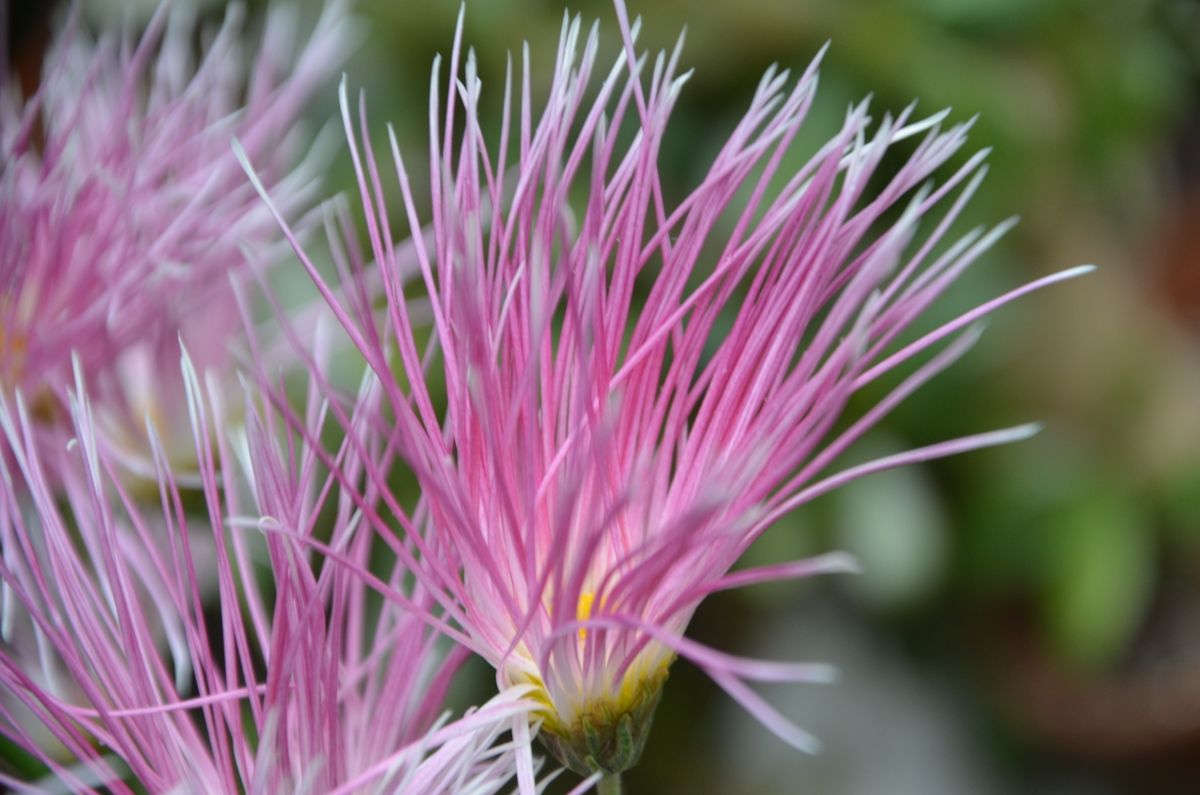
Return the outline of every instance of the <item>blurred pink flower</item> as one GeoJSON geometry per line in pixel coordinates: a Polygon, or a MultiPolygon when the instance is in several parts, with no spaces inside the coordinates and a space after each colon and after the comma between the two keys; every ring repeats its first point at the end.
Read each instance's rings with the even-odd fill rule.
{"type": "Polygon", "coordinates": [[[262,162],[264,178],[285,197],[283,210],[291,216],[312,203],[316,181],[313,165],[298,163],[302,143],[294,127],[305,103],[340,63],[349,43],[351,25],[339,1],[327,6],[305,46],[295,54],[293,9],[275,8],[252,60],[240,39],[245,8],[232,4],[219,31],[210,31],[202,57],[195,63],[196,21],[186,5],[163,2],[142,38],[105,36],[93,41],[72,17],[55,36],[37,93],[23,100],[16,84],[0,75],[0,386],[10,396],[19,387],[29,400],[41,430],[65,426],[66,393],[71,383],[71,353],[77,354],[89,382],[99,421],[128,453],[145,452],[142,417],[149,412],[170,447],[170,428],[187,425],[174,409],[184,403],[175,363],[181,336],[202,365],[215,367],[224,360],[226,342],[240,328],[230,295],[230,279],[240,279],[249,259],[266,260],[279,235],[240,171],[229,146],[234,135],[262,162]]]}
{"type": "MultiPolygon", "coordinates": [[[[256,408],[256,393],[247,396],[248,428],[228,435],[213,429],[223,392],[211,379],[203,389],[189,359],[183,369],[207,515],[191,517],[151,427],[160,501],[158,508],[140,507],[122,484],[117,465],[100,436],[80,379],[70,413],[76,444],[52,465],[62,487],[51,486],[27,405],[0,397],[0,428],[12,452],[0,482],[0,580],[6,645],[0,647],[0,731],[47,770],[36,782],[0,771],[0,782],[12,792],[216,793],[492,793],[504,787],[515,773],[517,745],[496,743],[515,718],[528,722],[527,688],[513,688],[452,723],[441,716],[446,689],[465,654],[444,650],[430,624],[438,613],[426,591],[406,585],[404,568],[393,567],[376,586],[366,570],[381,571],[378,540],[360,527],[360,511],[323,471],[318,453],[279,429],[280,419],[256,408]],[[215,600],[206,594],[196,571],[210,564],[218,570],[215,600]],[[36,642],[8,646],[15,631],[36,642]]],[[[344,475],[362,467],[356,449],[373,450],[371,441],[359,437],[332,453],[344,475]]],[[[326,414],[314,405],[302,421],[307,434],[320,435],[326,414]]]]}
{"type": "MultiPolygon", "coordinates": [[[[1037,429],[1025,426],[948,441],[830,473],[839,456],[908,395],[964,354],[976,338],[975,321],[1023,294],[1084,271],[1077,268],[1019,287],[913,339],[905,331],[1011,224],[976,230],[944,246],[943,237],[983,178],[985,153],[974,154],[932,181],[965,144],[968,123],[941,128],[945,113],[916,120],[912,106],[873,125],[865,102],[849,108],[841,130],[803,165],[785,166],[817,87],[816,61],[797,80],[772,69],[695,189],[676,200],[656,166],[671,111],[688,75],[678,73],[680,48],[650,60],[635,52],[636,29],[617,0],[624,50],[595,87],[599,39],[595,26],[583,40],[578,19],[565,23],[545,105],[535,111],[528,52],[517,80],[506,76],[500,138],[490,148],[478,117],[482,86],[473,52],[462,53],[460,23],[450,60],[451,85],[443,100],[435,72],[430,107],[430,217],[424,218],[393,134],[390,142],[411,241],[398,247],[382,199],[384,190],[361,101],[356,125],[343,92],[343,113],[374,258],[388,300],[382,310],[365,287],[367,258],[349,241],[335,251],[344,282],[336,293],[291,235],[298,255],[374,374],[373,392],[330,401],[343,423],[365,408],[385,454],[365,466],[366,482],[389,502],[416,575],[438,598],[468,645],[496,667],[500,685],[531,684],[541,705],[540,736],[563,763],[581,773],[617,774],[637,761],[671,661],[686,656],[783,740],[810,751],[817,741],[767,704],[746,683],[827,681],[828,666],[741,659],[701,645],[683,636],[696,607],[710,593],[749,584],[854,569],[853,561],[839,554],[729,573],[744,551],[781,516],[833,488],[871,472],[1025,438],[1037,429]],[[845,416],[851,398],[944,340],[946,344],[859,416],[845,416]],[[388,472],[396,454],[412,469],[423,493],[413,507],[389,492],[388,472]],[[878,168],[894,143],[915,138],[911,154],[891,171],[878,168]],[[412,316],[418,299],[433,317],[431,335],[412,316]],[[404,284],[413,261],[422,281],[404,284]]],[[[381,516],[366,518],[385,537],[395,531],[381,516]]]]}

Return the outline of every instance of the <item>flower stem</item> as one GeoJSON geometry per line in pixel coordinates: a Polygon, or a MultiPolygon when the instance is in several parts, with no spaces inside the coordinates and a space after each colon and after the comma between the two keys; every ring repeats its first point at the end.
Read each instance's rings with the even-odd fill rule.
{"type": "Polygon", "coordinates": [[[596,791],[598,795],[621,795],[622,789],[620,773],[612,773],[605,776],[599,780],[596,791]]]}

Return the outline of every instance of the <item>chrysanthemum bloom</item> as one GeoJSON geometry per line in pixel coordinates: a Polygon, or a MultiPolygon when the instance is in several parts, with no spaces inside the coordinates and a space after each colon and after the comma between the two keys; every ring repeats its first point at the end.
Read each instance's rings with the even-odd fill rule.
{"type": "MultiPolygon", "coordinates": [[[[353,277],[338,297],[297,244],[297,253],[373,372],[389,409],[372,419],[375,430],[406,461],[422,488],[421,503],[391,507],[418,554],[415,571],[506,684],[531,683],[542,706],[540,736],[562,762],[583,774],[604,773],[609,791],[640,755],[669,667],[676,656],[688,657],[781,738],[804,750],[817,743],[756,695],[747,681],[826,681],[826,666],[745,660],[705,647],[683,637],[692,614],[707,594],[748,584],[853,568],[842,554],[729,573],[743,552],[781,516],[835,487],[871,472],[1027,437],[1031,425],[954,440],[830,473],[838,456],[912,392],[964,353],[975,339],[974,321],[1022,294],[1082,271],[1067,271],[1021,287],[906,343],[903,332],[1008,226],[976,231],[943,246],[943,236],[983,177],[983,152],[936,177],[965,144],[967,124],[941,129],[944,114],[915,121],[912,107],[873,126],[865,103],[850,108],[841,131],[794,173],[780,170],[818,87],[815,62],[796,81],[775,70],[764,76],[747,110],[695,189],[679,200],[669,195],[656,166],[673,106],[687,76],[678,74],[679,48],[651,61],[635,52],[635,32],[616,3],[625,48],[608,73],[593,85],[599,39],[594,27],[581,48],[579,20],[566,22],[547,100],[536,113],[528,55],[515,94],[509,70],[499,140],[489,146],[477,115],[482,86],[472,53],[461,56],[461,23],[450,60],[451,88],[442,100],[435,71],[430,116],[430,210],[422,213],[393,136],[392,152],[412,241],[398,255],[361,104],[357,135],[344,99],[343,114],[358,175],[371,245],[388,300],[383,313],[356,284],[367,270],[360,258],[347,262],[353,277]],[[852,396],[947,341],[861,417],[844,416],[852,396]],[[918,137],[911,155],[892,172],[878,170],[893,143],[918,137]],[[417,331],[408,299],[428,301],[433,334],[417,331]],[[411,255],[424,278],[416,289],[401,278],[411,255]]],[[[367,471],[375,488],[386,491],[387,460],[367,471]]]]}
{"type": "MultiPolygon", "coordinates": [[[[492,793],[514,776],[518,747],[498,741],[516,716],[525,722],[533,703],[516,687],[452,723],[439,716],[448,684],[464,654],[442,649],[432,627],[438,615],[427,592],[406,583],[402,567],[381,568],[377,537],[360,526],[360,494],[338,490],[316,452],[292,435],[276,433],[283,421],[247,400],[248,428],[227,438],[212,427],[223,392],[210,380],[204,389],[189,362],[184,373],[207,516],[191,520],[152,426],[160,501],[158,508],[141,507],[124,488],[118,463],[97,432],[92,406],[79,389],[70,414],[76,443],[53,468],[62,488],[51,485],[28,405],[0,398],[0,427],[12,452],[0,482],[0,576],[5,638],[22,631],[36,639],[37,655],[24,655],[31,647],[0,645],[0,732],[28,753],[25,778],[0,772],[0,782],[12,792],[175,793],[202,795],[246,793],[492,793]],[[216,599],[207,599],[197,571],[211,555],[219,574],[216,599]],[[57,750],[33,728],[39,723],[58,744],[57,750]],[[244,478],[235,477],[234,458],[241,462],[244,478]]],[[[354,477],[364,464],[354,449],[374,450],[378,444],[359,437],[331,453],[342,477],[354,477]]],[[[315,404],[299,422],[307,433],[319,436],[325,413],[315,404]]]]}
{"type": "Polygon", "coordinates": [[[186,340],[199,364],[214,368],[224,360],[226,341],[240,328],[230,295],[230,278],[241,278],[249,259],[270,260],[268,245],[278,240],[278,232],[242,174],[229,146],[234,135],[261,161],[265,179],[278,190],[289,218],[313,199],[315,170],[301,162],[302,142],[294,125],[305,103],[342,60],[350,32],[347,17],[336,0],[327,7],[306,44],[296,53],[295,19],[282,8],[270,17],[251,57],[241,40],[244,7],[231,5],[221,29],[207,32],[200,62],[194,56],[198,26],[185,4],[163,3],[140,39],[109,35],[93,41],[72,19],[65,22],[48,54],[38,92],[23,100],[19,87],[0,71],[0,388],[10,396],[17,387],[25,393],[43,436],[65,426],[66,394],[71,385],[71,353],[77,354],[90,384],[98,421],[129,453],[144,451],[143,414],[149,409],[168,447],[176,443],[169,429],[187,424],[176,362],[180,336],[186,340]]]}

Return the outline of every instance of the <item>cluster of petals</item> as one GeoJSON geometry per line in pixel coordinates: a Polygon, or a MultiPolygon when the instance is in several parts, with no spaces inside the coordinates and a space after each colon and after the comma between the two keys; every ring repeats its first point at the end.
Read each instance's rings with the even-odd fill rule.
{"type": "MultiPolygon", "coordinates": [[[[228,361],[231,341],[254,325],[240,295],[274,257],[279,228],[238,165],[231,141],[253,154],[288,218],[299,216],[313,200],[319,145],[304,163],[299,113],[346,52],[352,27],[340,3],[329,3],[304,47],[293,53],[295,18],[276,8],[251,59],[241,39],[244,8],[233,4],[219,30],[200,33],[186,6],[164,1],[143,35],[90,39],[73,16],[50,49],[39,90],[26,100],[13,83],[0,86],[0,561],[0,733],[19,751],[0,775],[0,787],[12,792],[169,793],[493,793],[507,785],[520,757],[530,779],[537,771],[526,745],[506,735],[515,721],[528,726],[528,688],[511,688],[453,721],[444,710],[448,686],[466,655],[440,639],[436,601],[363,528],[364,494],[338,486],[380,452],[373,440],[343,431],[340,448],[307,444],[323,434],[326,413],[314,399],[298,418],[290,404],[274,406],[252,377],[240,394],[228,361]],[[205,48],[198,64],[193,57],[198,34],[205,48]]],[[[269,359],[253,341],[255,373],[266,373],[269,359]]]]}
{"type": "MultiPolygon", "coordinates": [[[[46,461],[25,401],[0,398],[0,428],[11,455],[0,463],[0,586],[4,641],[0,649],[0,730],[44,773],[34,781],[0,772],[0,782],[12,792],[155,793],[494,793],[514,776],[518,746],[501,738],[516,717],[525,722],[531,705],[524,688],[512,688],[452,722],[442,713],[447,687],[465,655],[438,642],[429,596],[408,585],[398,565],[378,576],[380,556],[349,493],[339,489],[315,450],[280,428],[288,424],[250,390],[246,396],[246,426],[228,433],[213,426],[225,399],[216,379],[201,379],[185,357],[183,375],[202,486],[198,495],[177,484],[152,425],[148,423],[159,493],[155,502],[144,504],[123,485],[120,464],[97,431],[94,410],[80,382],[70,395],[73,442],[57,462],[46,461]],[[205,510],[193,516],[187,501],[202,500],[205,510]],[[215,584],[200,574],[215,567],[215,584]]],[[[333,455],[343,475],[362,467],[353,448],[373,450],[371,440],[348,438],[333,455]]],[[[326,414],[316,404],[300,419],[307,434],[320,435],[326,414]]]]}
{"type": "Polygon", "coordinates": [[[10,84],[0,89],[0,729],[45,776],[39,782],[0,772],[0,783],[16,791],[233,793],[496,792],[516,776],[523,794],[538,789],[529,738],[536,730],[559,761],[587,776],[580,790],[636,763],[671,663],[686,657],[784,741],[811,751],[818,742],[755,693],[754,682],[828,682],[827,665],[742,659],[685,637],[698,605],[716,591],[855,568],[841,553],[735,571],[743,552],[784,515],[851,480],[885,469],[1021,439],[1037,429],[1028,425],[946,441],[846,467],[843,456],[896,406],[971,349],[983,317],[1022,295],[1085,271],[1077,267],[1024,285],[917,333],[918,320],[1012,223],[950,234],[985,174],[986,151],[964,156],[969,126],[905,109],[873,121],[866,101],[849,107],[836,134],[798,166],[794,144],[817,93],[819,57],[799,76],[771,69],[692,190],[676,196],[658,169],[672,111],[686,82],[679,46],[653,56],[638,51],[637,24],[615,0],[621,48],[605,72],[599,31],[567,17],[547,87],[537,88],[528,52],[505,76],[499,137],[490,141],[479,115],[484,82],[458,25],[444,94],[437,61],[432,75],[427,186],[411,176],[392,133],[389,178],[372,148],[364,100],[352,109],[343,83],[342,113],[370,244],[362,250],[346,213],[326,214],[337,283],[307,254],[294,221],[311,201],[314,177],[287,136],[304,102],[345,51],[348,27],[340,6],[329,5],[307,45],[293,55],[288,25],[270,21],[246,81],[236,6],[193,64],[194,19],[165,2],[143,36],[90,39],[70,25],[52,49],[39,90],[26,101],[10,84]],[[307,375],[298,401],[255,336],[245,288],[282,233],[315,283],[336,325],[367,365],[355,390],[329,375],[336,338],[281,309],[265,280],[283,334],[307,375]],[[441,714],[450,680],[471,651],[495,666],[500,694],[455,722],[441,714]],[[242,328],[251,372],[238,401],[226,361],[230,340],[242,328]],[[394,178],[402,201],[392,216],[382,198],[394,178]],[[410,474],[421,492],[410,502],[395,485],[410,474]],[[178,474],[180,441],[193,471],[178,474]]]}
{"type": "Polygon", "coordinates": [[[203,57],[195,58],[197,23],[187,4],[163,2],[143,34],[90,36],[79,19],[78,5],[52,41],[37,90],[24,98],[17,81],[0,73],[0,385],[8,395],[20,387],[47,432],[66,426],[66,396],[72,382],[72,354],[80,358],[101,422],[129,454],[143,447],[142,416],[150,410],[161,432],[187,425],[176,363],[181,336],[199,362],[212,369],[224,363],[226,346],[239,324],[230,295],[230,280],[243,278],[248,265],[269,259],[278,234],[241,172],[229,146],[234,135],[259,158],[265,177],[280,193],[289,216],[313,202],[319,146],[305,163],[297,121],[311,94],[328,81],[353,39],[349,18],[337,2],[330,3],[297,53],[295,15],[279,7],[252,51],[243,41],[244,7],[231,4],[219,29],[206,31],[203,57]]]}
{"type": "MultiPolygon", "coordinates": [[[[918,335],[906,331],[1012,223],[947,235],[984,176],[986,152],[961,157],[970,123],[945,125],[946,113],[917,119],[912,106],[873,123],[866,101],[848,108],[840,130],[797,168],[792,145],[817,94],[817,61],[797,77],[771,69],[694,189],[673,196],[658,168],[671,113],[688,74],[679,71],[680,49],[650,57],[637,51],[637,29],[618,0],[615,7],[623,46],[607,73],[600,68],[600,35],[567,18],[544,102],[538,103],[528,54],[501,86],[503,114],[498,138],[489,138],[479,120],[483,80],[459,28],[449,60],[450,86],[443,95],[435,62],[429,119],[428,185],[410,174],[393,133],[389,166],[372,151],[364,100],[353,109],[343,88],[343,119],[359,183],[371,249],[333,240],[341,284],[330,282],[293,234],[288,237],[374,379],[370,392],[347,396],[325,381],[331,409],[344,425],[369,403],[368,422],[386,445],[364,477],[391,512],[368,520],[383,537],[400,529],[411,565],[465,643],[496,667],[500,685],[531,684],[541,705],[542,732],[566,738],[596,732],[654,699],[672,660],[687,657],[781,738],[807,750],[817,741],[764,701],[748,683],[825,681],[827,666],[739,659],[683,636],[697,605],[711,593],[748,584],[853,569],[853,560],[838,554],[730,573],[745,550],[780,517],[833,488],[872,472],[1024,438],[1037,429],[1028,425],[951,440],[841,469],[841,455],[903,400],[965,353],[978,336],[977,320],[1024,294],[1087,270],[1075,268],[1026,284],[918,335]],[[407,505],[387,487],[399,460],[415,475],[422,497],[407,505]],[[858,414],[847,411],[856,395],[890,380],[890,391],[858,414]],[[389,180],[399,182],[401,230],[382,202],[389,180]]],[[[616,773],[592,757],[584,767],[616,773]]]]}

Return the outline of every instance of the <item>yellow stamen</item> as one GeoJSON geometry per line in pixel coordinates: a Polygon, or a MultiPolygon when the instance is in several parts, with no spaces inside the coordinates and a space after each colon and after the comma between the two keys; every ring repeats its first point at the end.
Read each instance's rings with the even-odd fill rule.
{"type": "MultiPolygon", "coordinates": [[[[586,621],[590,618],[595,597],[594,592],[582,592],[579,598],[576,615],[578,621],[586,621]]],[[[578,635],[580,640],[586,639],[587,635],[587,628],[579,628],[578,635]]]]}

